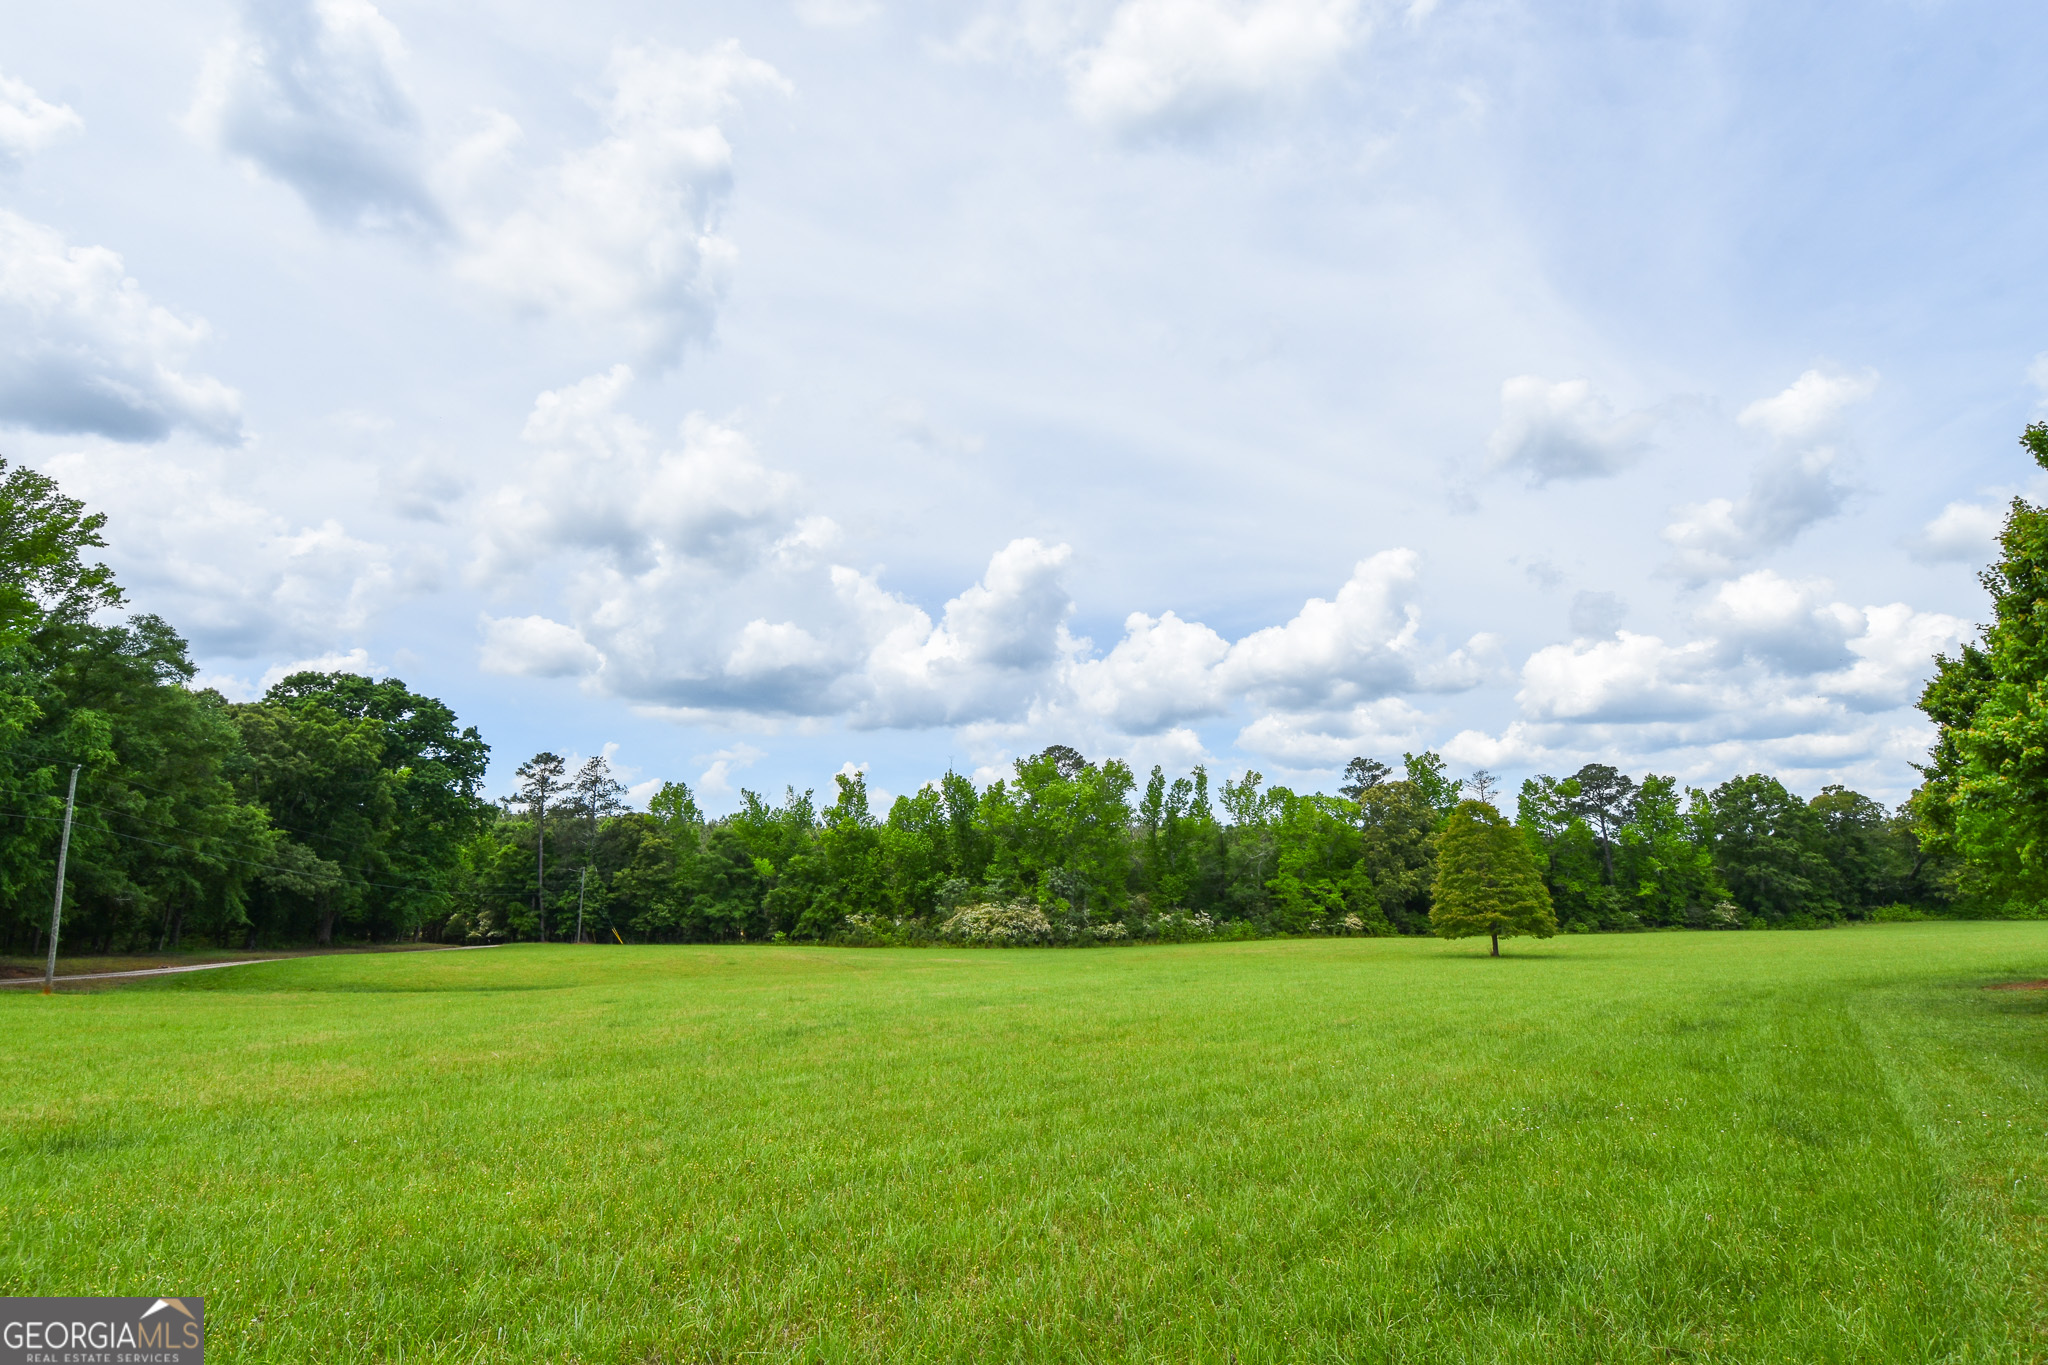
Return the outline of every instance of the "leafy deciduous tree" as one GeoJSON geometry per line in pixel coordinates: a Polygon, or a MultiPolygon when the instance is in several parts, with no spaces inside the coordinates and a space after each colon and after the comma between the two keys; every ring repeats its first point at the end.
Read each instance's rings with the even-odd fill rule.
{"type": "Polygon", "coordinates": [[[1555,935],[1557,928],[1550,901],[1526,840],[1495,808],[1483,802],[1467,799],[1454,808],[1445,824],[1439,846],[1430,922],[1437,935],[1447,938],[1489,935],[1492,956],[1498,957],[1500,937],[1555,935]]]}

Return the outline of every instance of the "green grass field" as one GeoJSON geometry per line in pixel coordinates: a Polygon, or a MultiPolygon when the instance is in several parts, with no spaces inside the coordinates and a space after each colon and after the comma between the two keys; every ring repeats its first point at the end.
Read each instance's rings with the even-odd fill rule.
{"type": "Polygon", "coordinates": [[[1982,989],[2048,975],[2048,924],[1909,924],[1827,932],[1606,936],[1514,944],[1500,961],[1472,942],[1333,940],[1080,951],[548,948],[300,959],[67,995],[0,994],[6,1084],[0,1108],[0,1293],[205,1295],[212,1358],[224,1361],[1200,1360],[1235,1361],[2021,1361],[2048,1353],[2048,992],[1982,989]]]}

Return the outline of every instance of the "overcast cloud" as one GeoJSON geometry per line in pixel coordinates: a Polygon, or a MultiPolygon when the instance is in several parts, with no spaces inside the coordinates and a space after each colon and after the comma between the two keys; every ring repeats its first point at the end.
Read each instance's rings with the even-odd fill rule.
{"type": "Polygon", "coordinates": [[[2042,235],[2048,151],[2033,76],[2048,55],[2048,16],[1943,7],[1576,10],[1489,0],[998,0],[959,11],[864,0],[443,11],[393,0],[260,0],[228,5],[81,0],[0,17],[0,447],[110,513],[110,554],[135,600],[190,635],[208,681],[245,696],[299,663],[390,672],[446,698],[493,741],[501,775],[532,751],[611,752],[645,782],[679,776],[724,809],[743,787],[818,786],[849,761],[897,792],[953,767],[986,776],[1041,745],[1328,787],[1347,758],[1431,747],[1512,777],[1600,760],[1704,782],[1753,769],[1900,798],[1929,735],[1913,704],[1931,665],[1985,614],[1976,582],[2013,491],[2038,488],[2014,438],[2048,401],[2042,235]]]}

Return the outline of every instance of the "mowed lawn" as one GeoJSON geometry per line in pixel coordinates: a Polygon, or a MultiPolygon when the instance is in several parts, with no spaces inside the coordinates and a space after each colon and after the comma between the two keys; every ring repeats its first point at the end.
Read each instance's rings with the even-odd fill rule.
{"type": "Polygon", "coordinates": [[[0,994],[0,1293],[205,1295],[212,1359],[223,1361],[1225,1360],[1248,1361],[2024,1361],[2048,1354],[2048,992],[1983,989],[2048,975],[2048,924],[1918,924],[1805,933],[1656,934],[1516,942],[1496,961],[1474,942],[1335,940],[1071,951],[552,947],[294,960],[60,996],[0,994]]]}

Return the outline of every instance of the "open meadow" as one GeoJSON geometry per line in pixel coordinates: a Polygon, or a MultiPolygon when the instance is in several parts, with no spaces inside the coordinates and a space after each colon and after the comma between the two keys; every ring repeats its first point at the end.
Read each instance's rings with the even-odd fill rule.
{"type": "Polygon", "coordinates": [[[222,1361],[1224,1360],[1251,1361],[2022,1361],[2048,1351],[2048,991],[1984,989],[2048,976],[2048,923],[1938,923],[1811,932],[1565,937],[1486,958],[1485,940],[1342,939],[1081,951],[559,946],[298,959],[57,995],[0,994],[6,1085],[0,1104],[0,1293],[205,1295],[212,1357],[222,1361]]]}

